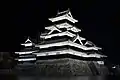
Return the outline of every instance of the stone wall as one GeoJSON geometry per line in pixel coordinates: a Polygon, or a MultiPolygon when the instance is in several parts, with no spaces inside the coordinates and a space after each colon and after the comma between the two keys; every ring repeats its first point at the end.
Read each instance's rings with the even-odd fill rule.
{"type": "Polygon", "coordinates": [[[24,64],[20,66],[18,66],[20,65],[16,66],[15,72],[18,74],[23,75],[31,75],[46,76],[78,76],[85,75],[83,76],[98,75],[107,75],[108,71],[107,67],[106,67],[103,65],[96,64],[98,63],[95,61],[85,61],[76,59],[68,58],[62,58],[60,59],[55,59],[41,60],[37,60],[37,62],[36,63],[31,65],[25,64],[24,64]]]}
{"type": "Polygon", "coordinates": [[[109,71],[107,67],[101,64],[101,65],[94,61],[93,63],[94,63],[100,75],[108,75],[109,73],[109,71]]]}
{"type": "Polygon", "coordinates": [[[36,64],[39,68],[39,74],[43,76],[45,75],[46,76],[72,76],[87,75],[92,75],[92,73],[89,67],[86,62],[86,61],[79,60],[67,58],[63,58],[61,59],[44,60],[41,60],[36,62],[36,64]]]}

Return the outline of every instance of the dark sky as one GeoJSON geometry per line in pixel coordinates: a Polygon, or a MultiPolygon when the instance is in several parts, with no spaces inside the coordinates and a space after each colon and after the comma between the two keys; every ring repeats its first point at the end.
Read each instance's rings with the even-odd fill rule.
{"type": "Polygon", "coordinates": [[[75,19],[80,20],[78,21],[80,22],[75,24],[79,26],[77,27],[82,29],[82,33],[84,37],[93,42],[98,46],[102,47],[103,49],[104,54],[105,54],[112,60],[117,63],[120,63],[118,60],[120,60],[119,58],[120,56],[119,47],[118,42],[119,44],[119,40],[120,20],[120,8],[119,1],[111,0],[96,0],[98,1],[92,0],[10,0],[6,1],[4,0],[4,2],[1,2],[2,5],[0,14],[1,12],[2,14],[0,15],[1,17],[0,36],[0,51],[18,51],[20,47],[20,43],[23,43],[26,37],[24,36],[29,36],[34,39],[37,37],[38,33],[44,30],[44,26],[45,26],[49,23],[48,18],[53,16],[56,15],[57,11],[57,10],[62,11],[67,9],[70,8],[72,14],[75,19]]]}

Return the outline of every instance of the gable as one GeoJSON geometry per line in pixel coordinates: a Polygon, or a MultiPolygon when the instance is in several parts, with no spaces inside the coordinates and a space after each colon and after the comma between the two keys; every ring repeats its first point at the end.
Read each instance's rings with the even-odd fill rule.
{"type": "Polygon", "coordinates": [[[49,28],[50,32],[47,34],[50,34],[54,32],[54,31],[63,32],[61,30],[54,26],[50,29],[49,28]]]}
{"type": "Polygon", "coordinates": [[[80,37],[78,34],[74,37],[73,42],[76,42],[78,40],[81,45],[83,45],[82,40],[85,40],[85,38],[80,37]]]}

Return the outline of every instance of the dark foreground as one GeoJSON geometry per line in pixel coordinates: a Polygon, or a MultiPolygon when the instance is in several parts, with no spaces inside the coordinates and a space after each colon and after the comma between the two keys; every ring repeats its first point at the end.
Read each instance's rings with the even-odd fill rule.
{"type": "Polygon", "coordinates": [[[18,73],[14,72],[8,72],[7,74],[7,70],[5,73],[0,73],[0,80],[120,80],[120,76],[118,75],[104,76],[88,76],[90,75],[86,76],[71,76],[73,77],[69,76],[56,76],[58,77],[52,76],[40,76],[39,73],[38,74],[35,70],[36,73],[31,73],[28,71],[26,72],[25,70],[25,73],[23,69],[23,72],[18,73]]]}
{"type": "Polygon", "coordinates": [[[0,80],[120,80],[120,76],[119,75],[105,76],[71,76],[73,77],[69,76],[56,76],[58,77],[52,76],[41,76],[37,73],[30,73],[29,71],[24,73],[24,70],[22,74],[21,73],[17,73],[17,74],[14,72],[10,72],[6,73],[8,72],[2,73],[0,75],[0,80]]]}
{"type": "Polygon", "coordinates": [[[83,76],[69,77],[42,77],[35,75],[37,76],[27,76],[13,75],[0,75],[0,80],[120,80],[120,78],[117,76],[83,76]]]}
{"type": "MultiPolygon", "coordinates": [[[[86,72],[85,73],[90,71],[86,66],[85,64],[84,66],[83,61],[81,64],[81,60],[79,65],[79,61],[66,59],[65,59],[63,60],[58,61],[60,60],[49,61],[51,60],[47,61],[42,61],[42,60],[37,64],[38,63],[34,64],[25,64],[17,66],[16,65],[13,69],[9,70],[11,69],[0,69],[0,80],[120,80],[119,75],[120,77],[120,75],[116,73],[120,73],[120,68],[119,70],[115,69],[112,71],[112,75],[111,72],[111,70],[108,75],[110,75],[112,76],[107,76],[106,74],[106,77],[103,73],[102,75],[100,74],[95,75],[93,74],[94,75],[87,74],[84,76],[80,76],[81,71],[82,72],[86,72]],[[75,74],[76,73],[80,75],[75,75],[73,76],[70,74],[69,73],[75,74]],[[72,72],[70,72],[68,71],[72,70],[72,72]],[[70,64],[74,64],[73,66],[70,64]],[[78,63],[78,67],[77,65],[78,63]],[[57,71],[59,72],[56,72],[57,71]],[[62,74],[64,75],[61,75],[62,74]]],[[[96,72],[93,69],[92,73],[96,72]]],[[[101,72],[101,69],[98,71],[101,72]]],[[[104,71],[103,68],[102,71],[104,71]]]]}

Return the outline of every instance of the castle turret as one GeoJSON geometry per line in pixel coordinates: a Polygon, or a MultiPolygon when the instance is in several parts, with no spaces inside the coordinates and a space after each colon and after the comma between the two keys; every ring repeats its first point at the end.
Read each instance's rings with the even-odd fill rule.
{"type": "Polygon", "coordinates": [[[29,37],[28,38],[25,42],[26,43],[21,44],[23,47],[24,48],[19,51],[21,52],[16,52],[14,53],[18,55],[18,58],[16,58],[17,61],[21,63],[26,62],[35,62],[36,60],[36,55],[32,53],[34,53],[38,51],[38,50],[39,49],[35,48],[35,44],[31,41],[29,37]]]}

